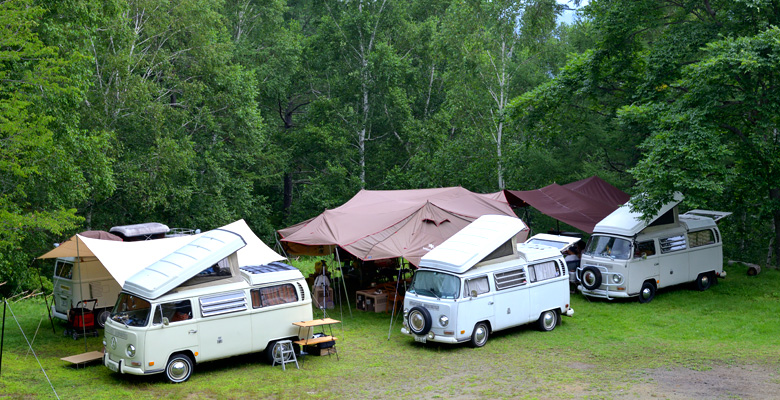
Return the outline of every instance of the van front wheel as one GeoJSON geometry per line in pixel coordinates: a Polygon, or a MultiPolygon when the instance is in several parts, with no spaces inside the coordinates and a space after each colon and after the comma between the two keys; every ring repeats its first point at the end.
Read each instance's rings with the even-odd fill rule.
{"type": "Polygon", "coordinates": [[[710,273],[703,273],[699,274],[696,280],[696,286],[699,291],[704,291],[710,288],[712,284],[712,274],[710,273]]]}
{"type": "Polygon", "coordinates": [[[537,321],[538,327],[540,331],[548,332],[554,330],[557,325],[559,319],[557,313],[553,310],[549,310],[542,313],[537,321]]]}
{"type": "Polygon", "coordinates": [[[475,325],[474,330],[471,337],[471,345],[476,348],[482,347],[487,343],[489,336],[489,329],[486,323],[480,322],[475,325]]]}
{"type": "Polygon", "coordinates": [[[650,281],[645,281],[642,286],[639,295],[639,302],[644,304],[645,303],[649,303],[654,297],[656,290],[656,286],[650,281]]]}
{"type": "Polygon", "coordinates": [[[193,364],[191,358],[184,354],[176,354],[171,357],[168,362],[165,370],[166,378],[172,383],[179,383],[187,381],[191,375],[193,370],[193,364]]]}

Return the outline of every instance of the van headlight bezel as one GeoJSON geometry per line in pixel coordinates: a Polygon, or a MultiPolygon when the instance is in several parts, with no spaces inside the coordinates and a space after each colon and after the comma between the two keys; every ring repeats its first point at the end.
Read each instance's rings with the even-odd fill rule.
{"type": "Polygon", "coordinates": [[[438,323],[439,321],[440,326],[445,327],[447,327],[449,323],[449,318],[445,315],[441,315],[439,318],[438,323]]]}
{"type": "Polygon", "coordinates": [[[129,358],[133,358],[136,354],[136,349],[134,345],[132,344],[128,344],[126,351],[126,353],[129,358]]]}
{"type": "Polygon", "coordinates": [[[622,282],[623,284],[623,276],[619,274],[613,274],[611,278],[613,284],[620,285],[622,282]]]}

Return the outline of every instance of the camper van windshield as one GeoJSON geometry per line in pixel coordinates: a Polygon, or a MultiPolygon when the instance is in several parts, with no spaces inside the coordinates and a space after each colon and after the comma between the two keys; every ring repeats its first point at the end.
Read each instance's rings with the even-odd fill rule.
{"type": "Polygon", "coordinates": [[[458,277],[444,273],[432,271],[418,270],[415,274],[408,292],[414,293],[419,295],[424,296],[448,299],[453,299],[458,296],[460,289],[460,280],[458,277]]]}
{"type": "Polygon", "coordinates": [[[627,240],[609,236],[594,235],[590,238],[584,254],[597,257],[606,257],[614,259],[626,260],[630,258],[630,254],[631,243],[627,240]]]}
{"type": "Polygon", "coordinates": [[[122,323],[127,326],[133,326],[137,327],[146,326],[147,324],[151,308],[151,306],[149,302],[143,299],[127,293],[121,293],[113,310],[110,316],[110,318],[114,321],[122,323]]]}

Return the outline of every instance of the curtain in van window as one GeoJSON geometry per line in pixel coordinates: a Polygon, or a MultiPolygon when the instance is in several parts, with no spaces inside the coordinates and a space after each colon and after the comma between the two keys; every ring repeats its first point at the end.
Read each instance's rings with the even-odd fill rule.
{"type": "Polygon", "coordinates": [[[468,280],[466,284],[466,297],[471,296],[471,291],[476,291],[477,295],[489,292],[489,287],[488,280],[486,276],[482,277],[468,280]]]}
{"type": "Polygon", "coordinates": [[[289,303],[298,301],[297,293],[292,284],[285,284],[284,285],[280,285],[262,288],[258,289],[261,300],[261,306],[265,307],[289,303]]]}

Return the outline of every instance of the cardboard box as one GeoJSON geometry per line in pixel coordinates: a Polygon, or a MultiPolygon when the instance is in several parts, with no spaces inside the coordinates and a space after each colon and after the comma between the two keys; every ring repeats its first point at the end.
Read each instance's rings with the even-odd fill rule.
{"type": "Polygon", "coordinates": [[[313,292],[313,296],[317,307],[319,308],[334,309],[334,301],[333,292],[332,288],[328,287],[315,287],[313,292]]]}
{"type": "Polygon", "coordinates": [[[336,350],[335,347],[321,348],[319,348],[315,346],[305,346],[305,351],[308,355],[319,356],[323,356],[327,355],[336,354],[336,350]]]}

